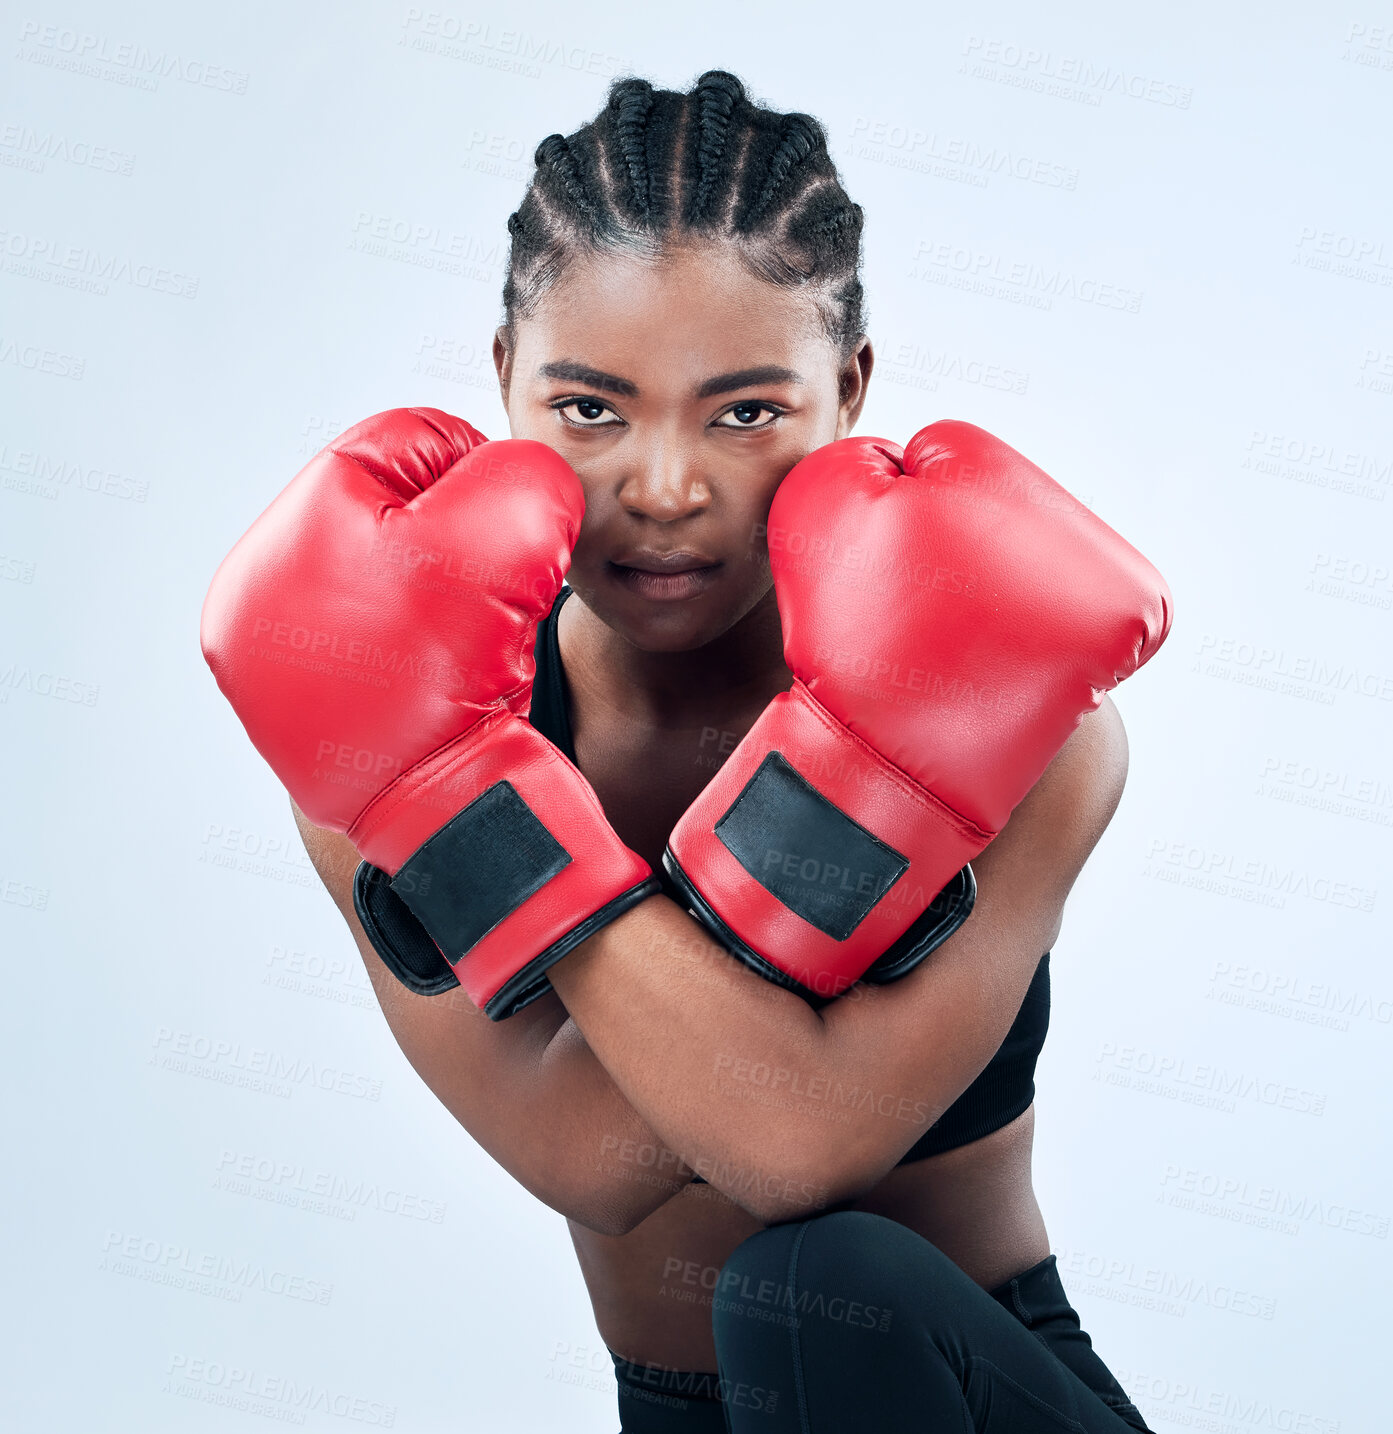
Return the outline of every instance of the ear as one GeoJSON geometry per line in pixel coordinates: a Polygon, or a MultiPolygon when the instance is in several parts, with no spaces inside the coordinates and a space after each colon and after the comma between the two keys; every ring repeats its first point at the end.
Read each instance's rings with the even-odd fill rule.
{"type": "Polygon", "coordinates": [[[836,435],[838,439],[848,436],[858,420],[863,408],[874,363],[874,355],[870,340],[863,335],[842,367],[838,375],[839,408],[836,435]]]}
{"type": "Polygon", "coordinates": [[[493,340],[492,355],[499,382],[501,397],[506,410],[512,369],[513,353],[508,341],[508,331],[505,324],[497,329],[493,340]]]}

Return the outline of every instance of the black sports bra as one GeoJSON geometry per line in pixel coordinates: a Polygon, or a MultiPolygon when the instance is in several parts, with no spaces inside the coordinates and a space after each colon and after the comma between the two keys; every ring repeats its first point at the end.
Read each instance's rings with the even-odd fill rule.
{"type": "MultiPolygon", "coordinates": [[[[1034,1101],[1034,1068],[1048,1028],[1050,1001],[1049,951],[1041,958],[1018,1013],[1001,1046],[977,1078],[898,1162],[903,1165],[975,1141],[1018,1118],[1034,1101]]],[[[569,695],[557,639],[557,614],[571,590],[563,586],[548,616],[539,623],[535,655],[536,671],[530,713],[531,724],[558,747],[572,762],[576,762],[569,708],[569,695]]],[[[686,900],[661,868],[656,872],[666,893],[685,907],[686,900]]]]}

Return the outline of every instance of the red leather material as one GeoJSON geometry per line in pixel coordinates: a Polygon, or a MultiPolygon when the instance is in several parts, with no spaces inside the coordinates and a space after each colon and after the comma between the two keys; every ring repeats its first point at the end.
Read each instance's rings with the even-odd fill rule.
{"type": "Polygon", "coordinates": [[[536,624],[561,586],[584,509],[583,491],[568,465],[546,445],[514,439],[491,443],[465,422],[437,410],[393,410],[357,424],[308,463],[237,543],[217,571],[204,604],[201,633],[205,657],[256,746],[315,824],[344,832],[381,787],[455,738],[505,699],[515,704],[530,692],[536,624]]]}
{"type": "Polygon", "coordinates": [[[670,846],[701,892],[740,893],[732,915],[724,905],[718,909],[740,937],[811,992],[838,996],[862,974],[846,966],[847,945],[811,926],[751,877],[714,832],[714,824],[745,786],[768,751],[778,751],[819,790],[831,796],[842,811],[912,861],[909,869],[865,918],[851,939],[872,949],[865,966],[893,944],[955,874],[986,844],[988,836],[937,800],[834,719],[816,701],[800,679],[788,692],[776,696],[674,831],[670,846]],[[692,813],[711,798],[711,822],[699,822],[692,813]]]}
{"type": "Polygon", "coordinates": [[[1147,559],[1043,471],[992,434],[965,422],[944,420],[920,430],[897,462],[891,445],[849,439],[811,454],[778,489],[770,513],[771,561],[779,593],[787,662],[832,715],[948,805],[988,832],[997,832],[1087,711],[1153,655],[1169,633],[1172,600],[1167,585],[1147,559]],[[771,550],[775,534],[820,534],[844,554],[854,545],[873,555],[882,575],[878,602],[851,602],[832,561],[813,574],[771,550]]]}
{"type": "Polygon", "coordinates": [[[392,874],[435,832],[495,783],[507,780],[574,860],[470,950],[467,961],[452,964],[466,993],[480,1006],[534,955],[561,941],[583,918],[652,875],[648,864],[623,844],[608,823],[596,793],[583,775],[546,737],[502,706],[384,790],[347,832],[363,858],[392,874]]]}
{"type": "Polygon", "coordinates": [[[476,999],[651,871],[613,832],[586,778],[524,720],[530,703],[536,629],[561,587],[585,508],[580,482],[561,457],[544,444],[519,440],[489,442],[467,423],[435,409],[401,409],[379,414],[353,427],[308,463],[239,541],[217,571],[204,604],[200,634],[205,658],[252,741],[312,822],[348,834],[364,857],[393,876],[412,853],[492,783],[507,779],[574,860],[475,947],[459,979],[476,999]]]}
{"type": "Polygon", "coordinates": [[[668,844],[678,863],[716,914],[757,953],[813,989],[842,988],[856,980],[956,871],[998,832],[1087,711],[1156,652],[1170,630],[1172,601],[1166,582],[1146,558],[1039,468],[994,436],[965,422],[942,421],[924,428],[903,451],[880,439],[846,439],[815,451],[792,469],[774,496],[768,523],[769,548],[788,664],[798,680],[756,724],[679,823],[668,844]],[[833,941],[780,904],[723,849],[713,829],[770,749],[777,749],[829,800],[911,859],[911,867],[846,941],[833,941]]]}

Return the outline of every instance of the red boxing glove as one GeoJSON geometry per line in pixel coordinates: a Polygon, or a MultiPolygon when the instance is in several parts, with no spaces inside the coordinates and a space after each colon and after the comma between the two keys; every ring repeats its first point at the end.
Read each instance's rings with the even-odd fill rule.
{"type": "Polygon", "coordinates": [[[1031,462],[990,434],[965,422],[940,421],[920,431],[905,449],[877,439],[846,439],[817,450],[792,468],[775,494],[768,521],[769,553],[793,687],[775,698],[675,827],[663,863],[717,937],[756,970],[785,986],[830,998],[860,979],[890,980],[915,966],[958,923],[925,919],[940,892],[961,915],[974,890],[966,864],[992,840],[1088,710],[1153,655],[1168,635],[1173,602],[1164,579],[1141,554],[1031,462]]]}
{"type": "Polygon", "coordinates": [[[363,858],[381,871],[453,969],[469,996],[495,1020],[513,1013],[548,989],[545,971],[590,933],[660,888],[651,870],[611,829],[590,783],[525,719],[530,708],[536,627],[561,587],[585,506],[579,481],[561,457],[540,442],[489,441],[466,423],[436,409],[389,410],[354,426],[312,460],[262,514],[217,570],[202,610],[202,652],[254,743],[312,822],[347,834],[363,858]]]}

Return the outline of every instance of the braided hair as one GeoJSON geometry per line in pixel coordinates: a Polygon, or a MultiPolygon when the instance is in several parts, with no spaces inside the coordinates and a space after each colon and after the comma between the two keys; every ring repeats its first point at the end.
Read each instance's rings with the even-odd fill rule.
{"type": "Polygon", "coordinates": [[[845,358],[865,331],[864,297],[860,280],[862,209],[848,199],[827,146],[826,132],[817,119],[802,113],[781,113],[751,102],[739,77],[712,69],[687,92],[656,89],[643,78],[616,79],[601,113],[570,136],[550,135],[535,150],[536,171],[519,207],[507,220],[511,241],[503,296],[506,329],[511,343],[517,319],[526,317],[578,253],[620,249],[657,257],[668,243],[699,236],[734,241],[750,269],[773,284],[812,287],[828,338],[845,358]]]}

